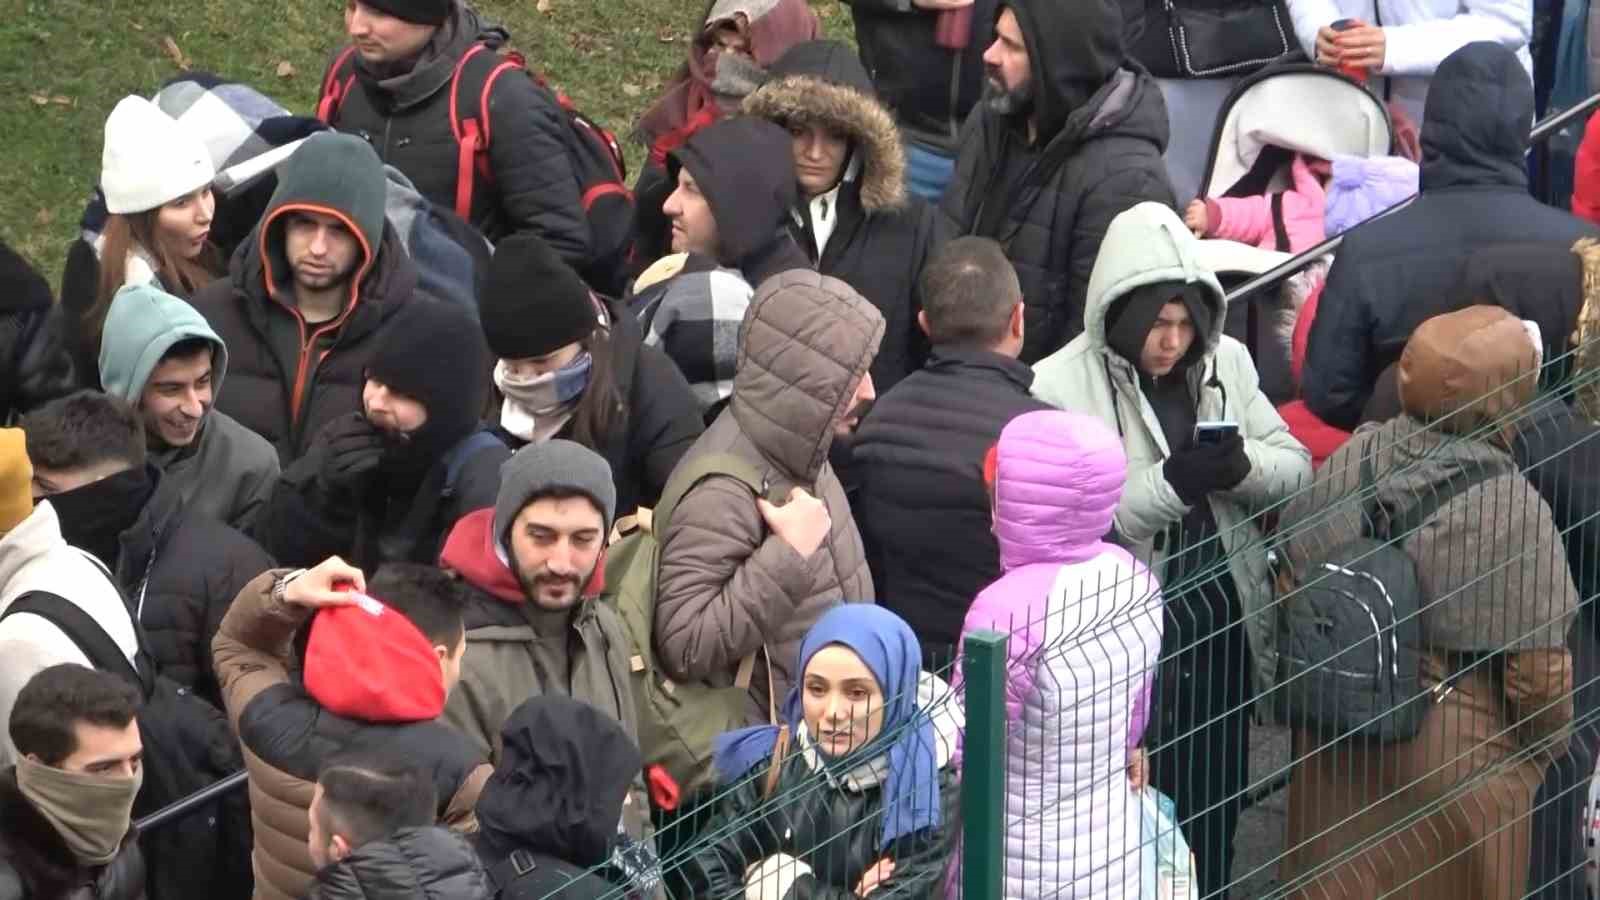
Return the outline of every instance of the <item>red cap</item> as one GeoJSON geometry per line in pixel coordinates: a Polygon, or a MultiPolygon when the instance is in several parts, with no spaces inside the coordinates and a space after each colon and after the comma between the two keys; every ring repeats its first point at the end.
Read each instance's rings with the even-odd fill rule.
{"type": "Polygon", "coordinates": [[[307,692],[326,710],[344,717],[369,722],[415,722],[435,719],[444,709],[446,693],[438,658],[432,643],[407,617],[370,596],[356,594],[354,605],[322,608],[313,619],[305,655],[304,682],[307,692]]]}

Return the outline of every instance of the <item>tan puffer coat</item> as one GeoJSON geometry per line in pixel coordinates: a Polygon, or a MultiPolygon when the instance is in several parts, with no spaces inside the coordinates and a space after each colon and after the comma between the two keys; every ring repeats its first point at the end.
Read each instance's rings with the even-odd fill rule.
{"type": "MultiPolygon", "coordinates": [[[[662,539],[654,636],[661,665],[674,680],[731,684],[739,660],[766,646],[773,672],[772,698],[780,704],[793,682],[799,644],[810,627],[828,609],[841,601],[872,602],[875,595],[862,544],[843,487],[827,461],[834,434],[877,350],[885,328],[881,314],[845,283],[804,269],[771,276],[760,288],[741,325],[739,360],[730,404],[685,456],[681,465],[700,455],[726,453],[748,460],[765,479],[768,499],[781,503],[795,485],[822,499],[833,521],[830,536],[808,560],[768,529],[747,488],[733,478],[713,476],[704,480],[681,500],[662,539]]],[[[753,720],[765,720],[769,696],[765,665],[757,664],[751,688],[753,720]]]]}
{"type": "Polygon", "coordinates": [[[346,750],[382,747],[417,766],[432,779],[438,801],[439,823],[467,831],[476,831],[474,807],[492,768],[463,736],[439,721],[375,725],[341,717],[319,707],[290,672],[291,643],[311,611],[272,599],[273,583],[289,570],[274,570],[261,574],[242,589],[222,621],[212,646],[216,669],[230,722],[239,735],[248,777],[254,839],[253,865],[256,900],[289,900],[305,896],[316,872],[308,850],[309,812],[318,767],[332,755],[346,750]]]}

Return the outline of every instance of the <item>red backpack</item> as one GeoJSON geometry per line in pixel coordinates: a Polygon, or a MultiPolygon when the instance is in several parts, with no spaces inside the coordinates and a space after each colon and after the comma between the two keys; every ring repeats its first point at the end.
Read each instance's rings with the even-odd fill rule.
{"type": "MultiPolygon", "coordinates": [[[[532,79],[538,89],[551,97],[564,114],[569,125],[567,147],[591,234],[592,259],[584,274],[608,279],[620,271],[630,254],[634,224],[634,196],[626,185],[627,170],[622,150],[614,134],[579,111],[565,93],[552,89],[544,79],[529,70],[521,53],[497,54],[484,43],[474,44],[455,65],[450,84],[450,124],[458,149],[455,213],[469,222],[477,182],[493,183],[489,154],[492,138],[490,119],[485,113],[494,84],[505,72],[520,71],[532,79]],[[467,76],[467,66],[476,59],[490,64],[486,71],[481,63],[467,76]]],[[[355,86],[354,46],[342,50],[325,75],[316,117],[332,126],[344,100],[355,86]]]]}

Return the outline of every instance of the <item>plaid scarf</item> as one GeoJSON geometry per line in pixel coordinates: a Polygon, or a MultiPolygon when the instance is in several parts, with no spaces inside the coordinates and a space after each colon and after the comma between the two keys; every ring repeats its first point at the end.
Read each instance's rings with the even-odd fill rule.
{"type": "Polygon", "coordinates": [[[540,443],[555,436],[569,421],[589,383],[592,361],[591,354],[584,352],[558,370],[531,377],[511,374],[504,360],[497,362],[493,376],[496,385],[504,396],[500,424],[514,436],[531,443],[540,443]]]}

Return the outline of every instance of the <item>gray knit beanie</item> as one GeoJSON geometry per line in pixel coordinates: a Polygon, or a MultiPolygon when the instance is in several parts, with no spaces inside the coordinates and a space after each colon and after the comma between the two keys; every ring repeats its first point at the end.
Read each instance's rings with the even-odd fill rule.
{"type": "Polygon", "coordinates": [[[615,512],[616,491],[609,465],[605,459],[586,447],[568,440],[554,439],[542,443],[525,446],[501,465],[500,486],[494,510],[494,532],[497,543],[504,548],[511,525],[532,497],[552,491],[570,491],[587,495],[603,511],[604,531],[609,532],[615,512]]]}

